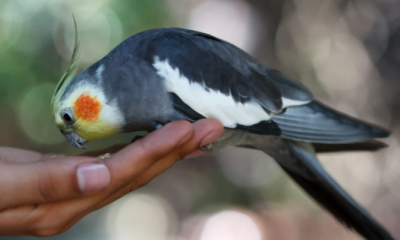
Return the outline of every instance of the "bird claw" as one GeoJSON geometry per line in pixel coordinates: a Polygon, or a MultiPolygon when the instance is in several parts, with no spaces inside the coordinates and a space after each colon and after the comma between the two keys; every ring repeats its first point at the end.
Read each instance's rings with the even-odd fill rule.
{"type": "Polygon", "coordinates": [[[210,151],[212,148],[212,143],[210,143],[204,146],[200,146],[200,150],[203,151],[210,151]]]}
{"type": "Polygon", "coordinates": [[[110,153],[106,153],[104,154],[103,154],[99,156],[98,155],[98,159],[103,160],[107,158],[110,158],[111,156],[111,154],[110,153]]]}

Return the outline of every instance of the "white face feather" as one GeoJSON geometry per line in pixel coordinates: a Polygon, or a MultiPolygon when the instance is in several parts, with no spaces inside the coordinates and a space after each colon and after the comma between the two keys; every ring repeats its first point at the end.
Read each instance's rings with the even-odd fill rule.
{"type": "Polygon", "coordinates": [[[119,109],[115,98],[113,102],[108,102],[102,90],[96,85],[90,84],[86,82],[82,82],[77,84],[76,88],[64,99],[60,105],[59,110],[63,110],[74,105],[75,101],[83,94],[85,93],[92,97],[96,97],[101,104],[102,104],[102,108],[100,114],[99,121],[103,122],[107,122],[110,126],[119,127],[124,125],[125,121],[123,115],[119,109]]]}
{"type": "Polygon", "coordinates": [[[234,128],[239,124],[249,126],[264,120],[270,120],[270,115],[258,103],[254,102],[243,103],[235,102],[232,96],[210,89],[206,92],[205,87],[195,82],[190,83],[188,79],[176,68],[175,69],[167,62],[169,60],[161,61],[156,57],[153,65],[157,70],[158,74],[165,79],[165,83],[168,91],[174,93],[184,102],[194,110],[205,117],[219,120],[225,127],[234,128]]]}
{"type": "Polygon", "coordinates": [[[294,100],[282,97],[282,108],[292,107],[297,106],[301,106],[306,104],[310,102],[310,100],[306,101],[302,101],[294,100]]]}

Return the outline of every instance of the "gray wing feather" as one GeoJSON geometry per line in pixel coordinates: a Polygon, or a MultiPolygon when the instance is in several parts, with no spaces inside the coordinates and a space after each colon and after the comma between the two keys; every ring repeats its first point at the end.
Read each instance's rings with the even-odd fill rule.
{"type": "Polygon", "coordinates": [[[268,76],[277,86],[280,90],[282,95],[282,97],[293,100],[298,101],[311,101],[313,100],[313,96],[309,89],[306,87],[301,83],[285,75],[279,71],[278,70],[270,69],[265,72],[268,76]]]}
{"type": "Polygon", "coordinates": [[[272,119],[278,126],[281,130],[281,136],[282,136],[292,139],[317,143],[350,143],[364,141],[375,138],[381,138],[389,136],[389,132],[377,126],[361,121],[338,112],[316,101],[314,101],[306,105],[298,107],[287,108],[285,113],[277,116],[273,116],[272,119]]]}
{"type": "Polygon", "coordinates": [[[213,52],[230,64],[243,75],[257,74],[261,76],[258,80],[263,81],[272,81],[278,88],[282,96],[282,97],[297,101],[312,101],[313,96],[309,89],[299,82],[285,75],[279,71],[270,68],[257,59],[241,49],[227,42],[203,33],[197,33],[193,35],[203,37],[194,39],[193,38],[194,43],[204,50],[213,52]],[[214,41],[205,41],[205,39],[210,40],[214,41]]]}

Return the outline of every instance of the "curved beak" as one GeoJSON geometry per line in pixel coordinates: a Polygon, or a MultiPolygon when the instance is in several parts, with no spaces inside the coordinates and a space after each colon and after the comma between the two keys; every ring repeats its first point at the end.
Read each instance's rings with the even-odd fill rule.
{"type": "Polygon", "coordinates": [[[70,144],[71,144],[75,147],[83,149],[86,149],[86,147],[81,144],[83,144],[87,142],[84,138],[81,137],[77,134],[73,132],[68,132],[61,130],[60,130],[62,134],[63,134],[70,144]]]}

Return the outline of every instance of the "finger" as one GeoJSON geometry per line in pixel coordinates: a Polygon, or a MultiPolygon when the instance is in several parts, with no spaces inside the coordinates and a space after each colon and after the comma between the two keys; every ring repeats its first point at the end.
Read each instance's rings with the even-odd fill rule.
{"type": "Polygon", "coordinates": [[[174,164],[178,161],[197,152],[200,146],[204,146],[215,141],[222,135],[224,131],[224,127],[219,121],[211,119],[205,119],[197,121],[193,124],[195,131],[193,137],[169,154],[162,159],[158,161],[154,164],[145,172],[137,179],[130,185],[131,191],[135,189],[145,185],[153,179],[168,169],[174,164]]]}
{"type": "Polygon", "coordinates": [[[112,154],[117,152],[129,145],[127,144],[119,144],[97,151],[89,151],[82,154],[80,155],[83,156],[92,156],[96,157],[100,155],[108,153],[112,154]]]}
{"type": "Polygon", "coordinates": [[[194,133],[193,125],[186,121],[177,121],[168,124],[161,128],[149,134],[145,137],[136,141],[105,160],[105,163],[108,167],[113,177],[112,180],[110,189],[115,189],[117,184],[121,187],[126,185],[139,176],[157,161],[165,156],[175,149],[178,146],[190,139],[194,133]]]}
{"type": "Polygon", "coordinates": [[[76,218],[67,211],[71,202],[76,201],[74,200],[37,205],[25,205],[12,208],[8,208],[1,211],[0,218],[0,236],[22,236],[27,235],[41,237],[46,237],[59,234],[67,230],[65,227],[76,218]]]}
{"type": "Polygon", "coordinates": [[[195,151],[201,146],[206,145],[216,140],[221,136],[224,131],[224,128],[220,122],[216,120],[208,119],[204,119],[193,123],[194,131],[193,136],[180,146],[176,148],[167,155],[155,163],[149,168],[141,175],[130,183],[125,185],[122,189],[118,190],[118,192],[114,192],[107,197],[96,205],[95,205],[93,209],[89,209],[89,211],[93,211],[106,205],[112,202],[126,194],[141,187],[145,185],[157,176],[167,170],[175,163],[194,151],[195,151]]]}
{"type": "MultiPolygon", "coordinates": [[[[88,151],[84,153],[79,155],[80,156],[97,157],[99,156],[107,153],[112,154],[119,151],[120,150],[127,146],[129,144],[118,144],[111,146],[104,149],[92,151],[88,151]]],[[[56,154],[52,154],[50,153],[48,154],[43,154],[42,160],[54,160],[54,158],[65,157],[65,155],[56,154]]]]}
{"type": "Polygon", "coordinates": [[[20,149],[8,147],[0,147],[0,161],[9,162],[31,162],[38,161],[42,158],[42,154],[33,151],[20,149]]]}
{"type": "MultiPolygon", "coordinates": [[[[199,148],[207,145],[215,141],[222,135],[224,131],[224,127],[219,121],[212,119],[203,119],[193,123],[195,130],[195,138],[191,141],[188,142],[180,148],[175,151],[179,152],[184,158],[188,158],[193,152],[198,152],[199,148]],[[196,146],[197,148],[193,150],[196,146]]],[[[205,153],[204,150],[200,152],[205,153]]]]}
{"type": "Polygon", "coordinates": [[[80,175],[85,174],[90,175],[92,190],[99,190],[108,185],[110,177],[108,170],[105,165],[100,163],[95,158],[83,157],[63,157],[48,161],[42,161],[30,163],[8,163],[0,162],[0,181],[3,185],[0,189],[0,209],[25,204],[45,203],[74,198],[88,194],[89,191],[84,192],[80,187],[80,183],[79,179],[80,175]]]}

